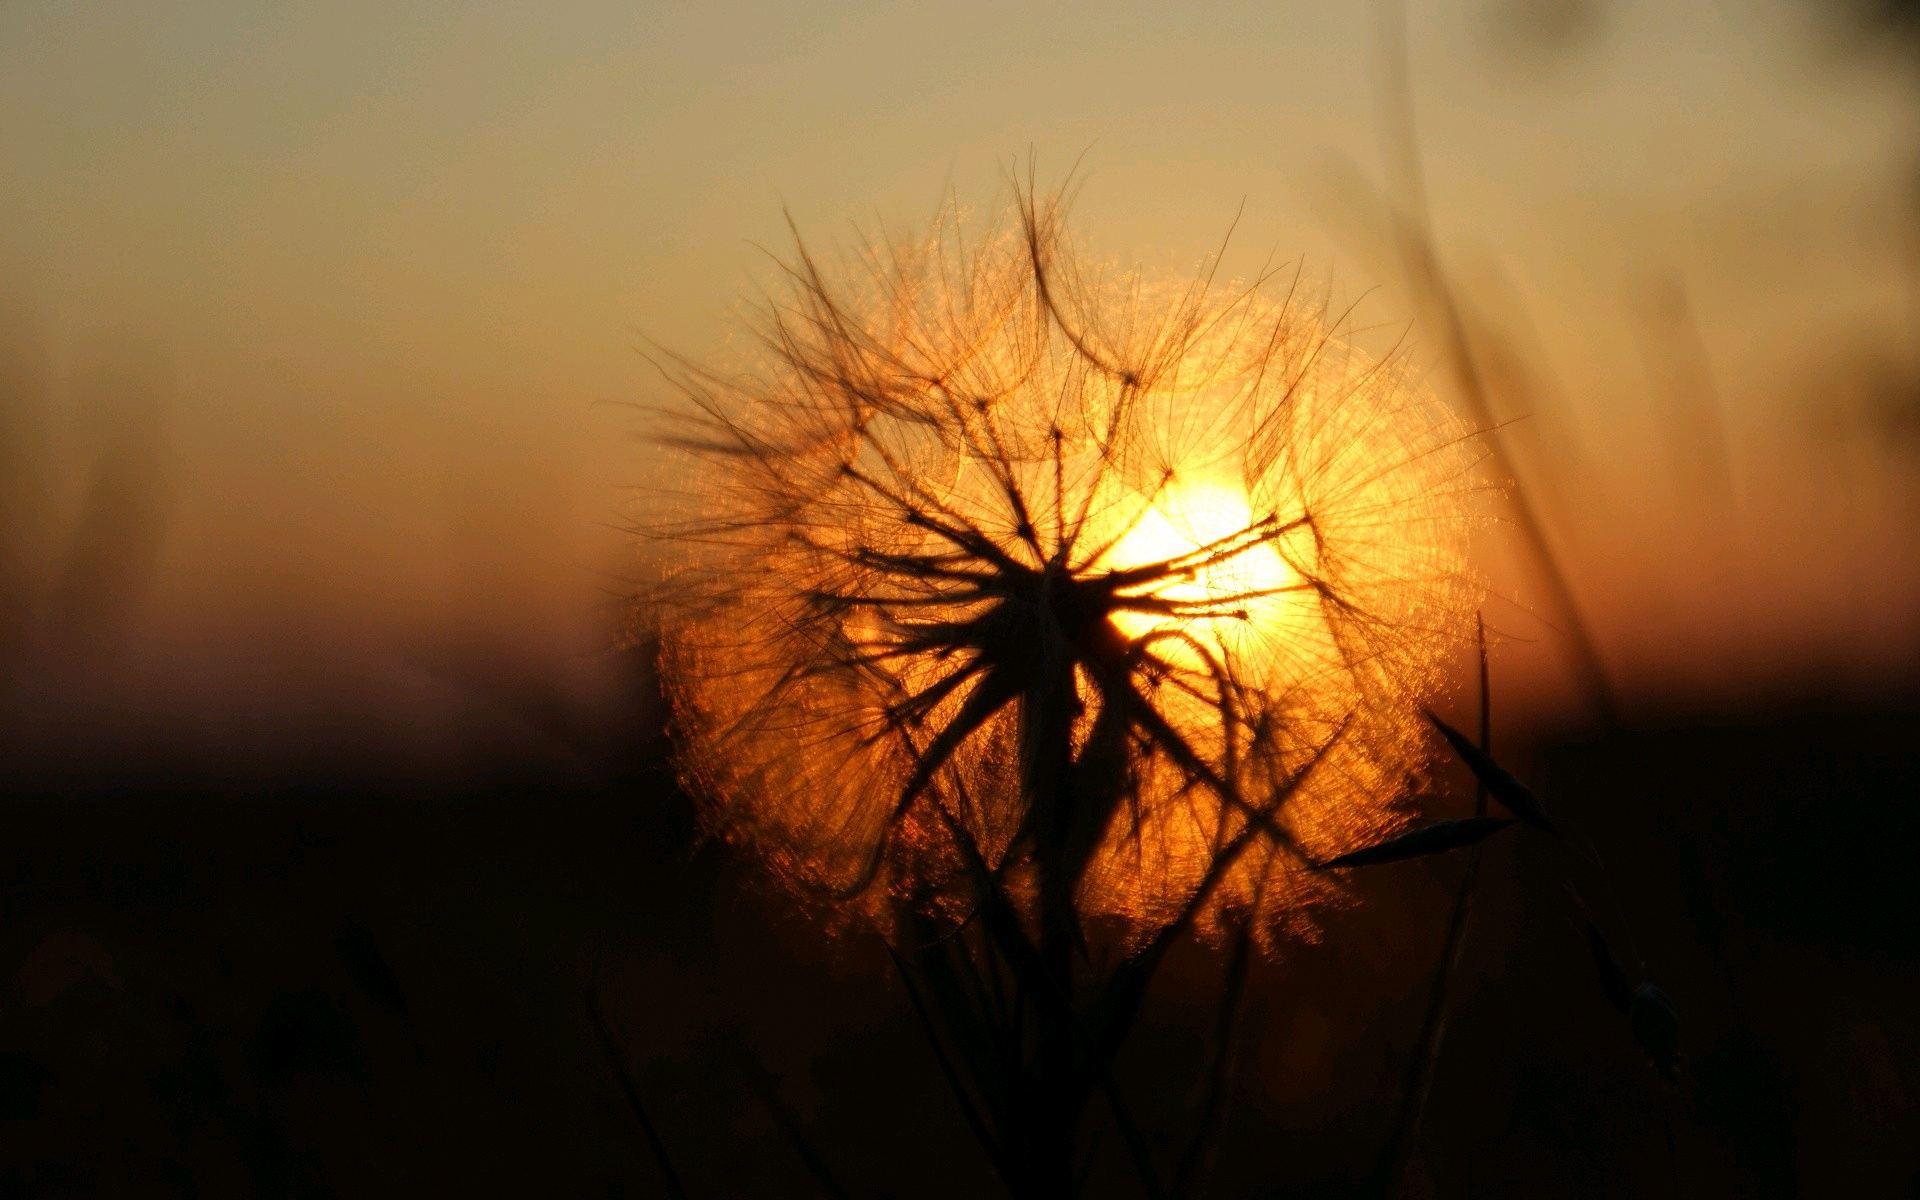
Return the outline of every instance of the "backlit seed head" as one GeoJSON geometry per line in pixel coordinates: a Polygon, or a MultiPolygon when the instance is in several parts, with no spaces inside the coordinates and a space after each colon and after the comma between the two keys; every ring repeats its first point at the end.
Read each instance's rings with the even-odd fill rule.
{"type": "Polygon", "coordinates": [[[800,891],[867,914],[904,902],[965,914],[988,875],[1029,904],[1043,887],[1066,889],[1082,922],[1132,938],[1192,916],[1204,929],[1232,911],[1252,915],[1261,933],[1311,933],[1310,908],[1339,885],[1303,865],[1379,836],[1398,821],[1396,802],[1426,760],[1420,710],[1476,601],[1464,564],[1474,451],[1460,422],[1405,376],[1400,360],[1364,356],[1289,278],[1235,289],[1094,274],[1063,240],[1056,203],[1025,193],[1006,229],[979,233],[949,219],[921,244],[870,246],[857,270],[830,275],[801,247],[758,330],[765,353],[738,372],[673,365],[677,497],[651,529],[665,540],[655,601],[684,777],[714,830],[752,849],[800,891]]]}

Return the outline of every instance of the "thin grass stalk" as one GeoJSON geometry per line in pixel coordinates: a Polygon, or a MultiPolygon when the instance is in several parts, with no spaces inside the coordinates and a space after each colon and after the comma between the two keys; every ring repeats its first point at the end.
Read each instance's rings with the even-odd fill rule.
{"type": "MultiPolygon", "coordinates": [[[[1400,1116],[1385,1159],[1392,1195],[1405,1193],[1448,1022],[1451,986],[1462,959],[1485,843],[1473,844],[1455,894],[1443,946],[1431,984],[1417,1048],[1410,1061],[1400,1116]]],[[[1483,752],[1491,754],[1491,715],[1488,659],[1483,621],[1476,620],[1479,667],[1479,743],[1483,752]]],[[[1488,789],[1476,780],[1474,816],[1486,817],[1488,808],[1488,789]]]]}
{"type": "Polygon", "coordinates": [[[1102,1070],[1101,1090],[1108,1103],[1109,1110],[1145,1195],[1151,1200],[1164,1200],[1166,1193],[1153,1162],[1151,1149],[1110,1071],[1102,1070]]]}
{"type": "Polygon", "coordinates": [[[762,1103],[795,1152],[802,1165],[821,1193],[833,1200],[850,1200],[848,1192],[839,1182],[825,1158],[804,1131],[795,1115],[780,1096],[777,1079],[762,1066],[755,1082],[762,1103]]]}
{"type": "Polygon", "coordinates": [[[1173,1191],[1178,1197],[1194,1194],[1210,1162],[1236,1076],[1238,1031],[1250,970],[1252,954],[1251,928],[1243,924],[1236,936],[1227,966],[1213,1040],[1213,1055],[1207,1075],[1199,1122],[1177,1166],[1173,1191]]]}
{"type": "Polygon", "coordinates": [[[1460,305],[1438,261],[1422,158],[1419,152],[1409,68],[1407,22],[1404,0],[1377,0],[1382,51],[1382,137],[1388,162],[1398,168],[1405,207],[1388,206],[1413,283],[1440,318],[1450,365],[1473,420],[1500,476],[1513,482],[1505,500],[1563,628],[1573,665],[1581,678],[1596,719],[1607,729],[1620,725],[1619,702],[1595,638],[1539,514],[1523,486],[1493,409],[1488,389],[1473,350],[1472,337],[1460,305]]]}
{"type": "Polygon", "coordinates": [[[998,1140],[981,1113],[940,1037],[936,1024],[911,976],[908,965],[888,946],[888,953],[918,1018],[925,1038],[935,1057],[938,1066],[969,1128],[985,1152],[997,1175],[1011,1188],[1013,1180],[998,1140]]]}
{"type": "Polygon", "coordinates": [[[668,1195],[676,1200],[688,1200],[688,1193],[666,1147],[640,1095],[639,1089],[628,1068],[624,1056],[605,1021],[596,996],[590,990],[586,996],[586,1005],[590,1021],[612,1068],[630,1110],[633,1114],[665,1183],[668,1195]]]}

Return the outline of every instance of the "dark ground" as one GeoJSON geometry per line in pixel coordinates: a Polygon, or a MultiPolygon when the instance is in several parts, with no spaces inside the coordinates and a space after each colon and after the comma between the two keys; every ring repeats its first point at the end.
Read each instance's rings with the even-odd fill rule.
{"type": "MultiPolygon", "coordinates": [[[[688,805],[663,769],[644,672],[636,661],[627,701],[506,737],[484,733],[434,759],[367,752],[350,718],[302,752],[236,766],[218,754],[16,732],[5,766],[4,919],[0,924],[0,1196],[477,1194],[664,1195],[663,1178],[588,1014],[597,1003],[690,1195],[990,1195],[993,1188],[876,943],[825,938],[718,848],[698,844],[688,805]]],[[[1452,1025],[1418,1160],[1434,1195],[1635,1196],[1702,1196],[1913,1196],[1920,1174],[1920,933],[1913,916],[1920,748],[1914,704],[1808,705],[1664,722],[1604,738],[1547,738],[1511,757],[1562,813],[1582,821],[1608,860],[1652,974],[1684,1014],[1687,1068],[1677,1091],[1661,1085],[1606,1002],[1555,880],[1553,847],[1515,836],[1491,845],[1452,1025]]],[[[1365,882],[1376,903],[1330,919],[1326,941],[1257,969],[1237,1105],[1221,1139],[1211,1195],[1350,1196],[1373,1169],[1397,1103],[1456,864],[1381,868],[1365,882]]],[[[1119,1069],[1121,1084],[1171,1157],[1186,1138],[1220,970],[1218,954],[1196,948],[1176,961],[1119,1069]]],[[[1132,1195],[1109,1128],[1089,1194],[1132,1195]]]]}

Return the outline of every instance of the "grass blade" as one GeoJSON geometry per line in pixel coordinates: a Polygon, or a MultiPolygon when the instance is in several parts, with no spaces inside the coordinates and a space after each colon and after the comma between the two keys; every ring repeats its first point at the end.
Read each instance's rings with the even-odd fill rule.
{"type": "Polygon", "coordinates": [[[1522,783],[1464,735],[1429,710],[1422,710],[1426,717],[1494,799],[1520,819],[1550,834],[1559,835],[1560,829],[1547,815],[1538,798],[1522,783]]]}
{"type": "Polygon", "coordinates": [[[1444,853],[1477,844],[1515,822],[1509,818],[1483,816],[1443,820],[1416,827],[1379,843],[1343,854],[1318,866],[1323,870],[1370,866],[1444,853]]]}

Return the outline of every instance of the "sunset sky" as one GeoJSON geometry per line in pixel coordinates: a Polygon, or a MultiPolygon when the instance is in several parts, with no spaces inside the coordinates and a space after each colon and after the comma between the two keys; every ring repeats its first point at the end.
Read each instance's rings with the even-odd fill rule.
{"type": "Polygon", "coordinates": [[[1917,0],[809,0],[251,0],[0,0],[0,1075],[0,1195],[1253,1196],[1920,1195],[1920,930],[1911,913],[1920,788],[1920,11],[1917,0]]]}
{"type": "MultiPolygon", "coordinates": [[[[582,654],[606,639],[633,548],[616,529],[649,479],[644,420],[609,402],[659,400],[663,388],[637,352],[645,336],[697,356],[725,356],[734,314],[786,240],[782,206],[822,246],[849,243],[854,228],[919,229],[950,186],[964,203],[994,204],[1011,164],[1033,156],[1044,184],[1080,162],[1077,229],[1109,258],[1190,273],[1244,204],[1228,272],[1299,258],[1387,342],[1415,315],[1379,211],[1379,37],[1367,6],[1309,4],[1156,5],[575,5],[562,12],[499,4],[14,3],[0,20],[0,348],[6,353],[8,461],[25,460],[11,538],[28,572],[53,570],[104,446],[132,436],[151,476],[152,583],[137,607],[144,656],[193,661],[240,621],[267,640],[379,645],[454,629],[534,653],[582,654]]],[[[1914,504],[1914,435],[1885,397],[1913,373],[1912,84],[1897,53],[1865,54],[1814,4],[1565,4],[1561,21],[1516,22],[1503,4],[1411,4],[1411,70],[1435,228],[1463,295],[1531,366],[1502,411],[1611,653],[1633,679],[1689,673],[1662,645],[1730,642],[1742,679],[1846,664],[1869,677],[1920,595],[1904,545],[1914,504]],[[1724,413],[1732,496],[1699,494],[1711,472],[1671,439],[1671,390],[1708,379],[1724,413]]],[[[1486,557],[1499,596],[1488,618],[1522,645],[1553,636],[1524,611],[1540,602],[1495,546],[1486,557]]],[[[1447,389],[1439,332],[1416,321],[1411,351],[1447,389]]],[[[1528,670],[1549,693],[1557,666],[1549,655],[1528,670]]]]}

